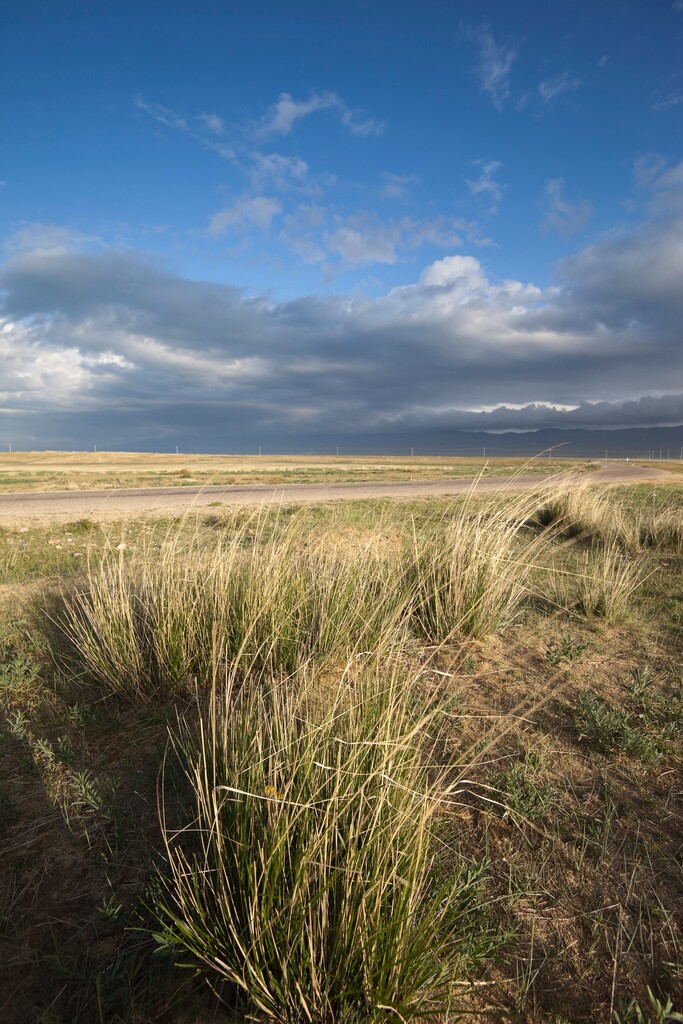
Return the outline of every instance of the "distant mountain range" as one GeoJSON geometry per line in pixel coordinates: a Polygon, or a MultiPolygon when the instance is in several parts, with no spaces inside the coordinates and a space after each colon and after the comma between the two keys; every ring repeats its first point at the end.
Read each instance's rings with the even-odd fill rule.
{"type": "Polygon", "coordinates": [[[347,434],[316,438],[313,443],[310,437],[289,437],[276,446],[264,447],[263,452],[308,452],[322,454],[335,454],[338,446],[340,454],[428,454],[474,456],[534,456],[552,449],[556,457],[629,458],[679,459],[683,453],[683,424],[669,427],[641,427],[603,430],[547,428],[532,431],[495,433],[446,430],[360,435],[347,434]]]}

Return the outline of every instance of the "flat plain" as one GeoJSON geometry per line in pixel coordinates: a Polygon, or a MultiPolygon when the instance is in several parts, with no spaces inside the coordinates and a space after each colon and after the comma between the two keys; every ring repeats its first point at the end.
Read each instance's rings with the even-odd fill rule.
{"type": "Polygon", "coordinates": [[[526,471],[546,475],[572,468],[586,467],[587,461],[543,457],[527,460],[497,458],[493,459],[438,456],[403,456],[226,455],[93,452],[0,452],[0,492],[39,490],[262,484],[353,481],[357,482],[448,479],[476,475],[486,465],[488,473],[505,477],[517,472],[522,464],[526,471]]]}

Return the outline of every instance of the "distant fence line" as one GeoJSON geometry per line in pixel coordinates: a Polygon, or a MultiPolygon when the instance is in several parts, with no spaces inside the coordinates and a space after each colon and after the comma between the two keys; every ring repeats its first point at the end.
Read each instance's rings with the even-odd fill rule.
{"type": "Polygon", "coordinates": [[[563,459],[638,460],[666,461],[683,459],[683,448],[640,452],[629,449],[586,449],[572,450],[553,448],[537,451],[526,449],[513,449],[488,447],[441,449],[413,447],[381,448],[374,449],[365,447],[338,446],[329,448],[292,450],[287,451],[263,448],[259,451],[227,452],[221,454],[288,456],[300,456],[409,457],[467,457],[484,459],[489,458],[522,458],[526,459],[543,458],[563,459]]]}
{"type": "MultiPolygon", "coordinates": [[[[97,454],[138,454],[179,455],[185,457],[206,455],[213,456],[256,457],[260,456],[297,457],[307,456],[330,457],[460,458],[476,458],[484,461],[489,458],[532,459],[551,458],[571,461],[579,459],[600,460],[683,461],[683,446],[642,451],[617,448],[577,448],[564,443],[543,450],[513,449],[486,445],[468,448],[435,448],[412,446],[404,446],[371,448],[364,446],[334,446],[319,448],[278,449],[262,446],[237,450],[216,452],[196,451],[181,451],[177,446],[168,451],[133,452],[129,449],[97,448],[97,454]]],[[[8,454],[21,454],[25,452],[40,452],[41,449],[23,449],[12,447],[8,454]]],[[[63,454],[82,454],[77,451],[64,449],[63,454]]],[[[60,449],[43,449],[44,452],[60,452],[60,449]]]]}
{"type": "Polygon", "coordinates": [[[549,451],[510,450],[486,447],[485,452],[481,447],[472,449],[386,448],[357,448],[340,446],[335,448],[281,450],[264,448],[260,451],[249,450],[215,453],[179,453],[184,455],[199,454],[210,454],[247,457],[252,456],[304,457],[353,457],[440,458],[477,458],[484,461],[490,458],[532,459],[549,458],[560,460],[598,460],[683,461],[683,454],[679,450],[660,453],[611,450],[549,451]]]}

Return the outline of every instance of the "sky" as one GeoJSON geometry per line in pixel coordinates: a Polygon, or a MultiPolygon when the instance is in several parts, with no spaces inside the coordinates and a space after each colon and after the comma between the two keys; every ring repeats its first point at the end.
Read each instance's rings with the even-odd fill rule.
{"type": "Polygon", "coordinates": [[[342,435],[371,447],[373,437],[421,438],[431,431],[668,425],[683,423],[683,0],[290,0],[47,0],[5,4],[0,26],[0,447],[30,448],[240,451],[258,446],[326,448],[342,435]]]}

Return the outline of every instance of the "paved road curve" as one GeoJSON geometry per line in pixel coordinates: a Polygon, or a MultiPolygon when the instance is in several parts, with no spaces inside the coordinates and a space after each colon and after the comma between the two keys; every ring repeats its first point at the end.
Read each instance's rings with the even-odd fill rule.
{"type": "MultiPolygon", "coordinates": [[[[146,513],[179,513],[191,508],[202,509],[218,501],[226,505],[295,504],[328,501],[379,498],[407,498],[457,495],[475,487],[477,492],[516,491],[541,486],[550,479],[537,474],[523,474],[510,479],[498,477],[466,478],[433,481],[233,486],[212,485],[203,488],[185,487],[127,489],[84,491],[22,492],[0,494],[0,522],[33,519],[70,520],[85,516],[99,519],[146,513]]],[[[674,478],[665,471],[610,462],[602,464],[599,470],[581,479],[603,484],[632,483],[674,478]]]]}

